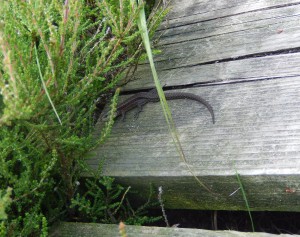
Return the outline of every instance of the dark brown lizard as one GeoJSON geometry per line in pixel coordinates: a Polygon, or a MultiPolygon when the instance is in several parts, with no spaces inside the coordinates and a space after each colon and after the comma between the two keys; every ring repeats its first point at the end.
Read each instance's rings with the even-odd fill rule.
{"type": "MultiPolygon", "coordinates": [[[[161,100],[160,99],[156,90],[157,89],[153,89],[148,92],[140,92],[130,97],[123,102],[118,105],[116,110],[115,117],[122,116],[123,121],[124,120],[126,112],[133,109],[137,107],[139,109],[138,110],[135,116],[137,117],[138,115],[142,110],[143,106],[149,102],[158,102],[161,100]]],[[[206,106],[210,113],[212,117],[212,122],[215,123],[215,118],[212,106],[205,100],[201,97],[197,95],[191,93],[183,92],[165,92],[165,96],[167,100],[183,99],[187,99],[194,100],[206,106]]],[[[101,121],[107,121],[109,116],[109,111],[104,111],[100,117],[101,121]]]]}

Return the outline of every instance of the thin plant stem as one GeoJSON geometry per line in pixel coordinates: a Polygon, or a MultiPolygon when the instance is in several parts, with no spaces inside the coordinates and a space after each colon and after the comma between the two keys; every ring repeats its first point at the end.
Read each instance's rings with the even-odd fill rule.
{"type": "MultiPolygon", "coordinates": [[[[146,21],[145,12],[143,7],[141,6],[138,21],[138,26],[141,32],[141,36],[146,50],[151,69],[156,88],[157,89],[161,104],[168,127],[170,132],[172,136],[172,139],[179,154],[181,159],[187,167],[190,173],[191,173],[201,187],[202,186],[206,190],[211,193],[216,194],[211,190],[202,182],[199,179],[194,173],[187,161],[180,141],[179,136],[177,131],[168,105],[165,96],[155,68],[153,57],[150,44],[146,21]]],[[[131,0],[132,6],[136,6],[135,0],[131,0]]],[[[143,4],[143,0],[138,0],[138,4],[143,4]]]]}
{"type": "Polygon", "coordinates": [[[236,176],[241,190],[243,197],[243,198],[245,202],[246,207],[248,212],[251,224],[252,230],[254,233],[255,231],[255,229],[253,219],[251,213],[250,207],[248,201],[247,196],[244,189],[243,185],[241,181],[240,176],[237,171],[238,170],[235,170],[236,176]]]}
{"type": "Polygon", "coordinates": [[[56,116],[61,126],[62,124],[61,120],[60,118],[53,103],[49,94],[45,83],[43,79],[43,77],[41,71],[40,65],[37,52],[36,46],[34,46],[36,56],[36,60],[38,68],[39,73],[43,88],[51,105],[56,116]]]}

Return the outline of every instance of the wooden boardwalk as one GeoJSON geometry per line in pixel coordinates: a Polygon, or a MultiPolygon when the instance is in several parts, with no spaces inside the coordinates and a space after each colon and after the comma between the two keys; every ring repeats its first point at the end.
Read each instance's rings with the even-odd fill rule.
{"type": "MultiPolygon", "coordinates": [[[[198,236],[205,237],[259,237],[291,237],[292,235],[284,234],[277,235],[265,233],[249,233],[233,231],[215,231],[195,229],[185,228],[168,228],[154,227],[136,226],[132,226],[128,225],[126,228],[126,232],[128,236],[143,237],[154,237],[152,236],[161,237],[200,237],[198,236]]],[[[50,233],[49,237],[92,237],[119,237],[121,236],[119,232],[118,225],[109,224],[87,223],[67,223],[63,222],[54,230],[50,233]]],[[[299,237],[299,235],[293,235],[295,237],[299,237]]]]}
{"type": "MultiPolygon", "coordinates": [[[[156,187],[163,186],[165,204],[167,208],[207,209],[214,210],[245,210],[246,206],[236,176],[236,172],[240,175],[251,210],[300,211],[300,1],[286,0],[214,0],[172,0],[170,15],[156,35],[161,35],[159,45],[162,53],[155,58],[159,77],[163,85],[169,90],[189,92],[202,96],[213,106],[217,122],[212,125],[210,115],[206,108],[195,102],[184,100],[178,100],[169,102],[187,160],[197,177],[216,194],[212,194],[200,187],[177,153],[170,135],[159,103],[150,103],[145,106],[138,119],[134,119],[132,111],[127,114],[125,122],[118,119],[107,142],[95,150],[92,158],[87,160],[88,164],[97,169],[99,162],[104,162],[104,175],[115,176],[118,181],[139,191],[146,198],[150,183],[156,187]]],[[[132,80],[124,89],[128,91],[153,88],[154,84],[148,64],[140,64],[132,80]]],[[[99,134],[102,124],[99,122],[99,134]]],[[[122,95],[121,100],[127,97],[122,95]]]]}

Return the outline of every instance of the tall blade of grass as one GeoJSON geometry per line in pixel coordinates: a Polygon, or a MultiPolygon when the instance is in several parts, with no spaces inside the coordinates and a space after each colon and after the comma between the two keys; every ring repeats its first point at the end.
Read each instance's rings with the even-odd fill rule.
{"type": "Polygon", "coordinates": [[[252,231],[255,232],[254,224],[253,221],[250,208],[247,198],[247,196],[243,187],[243,185],[241,181],[240,176],[237,171],[235,168],[235,170],[236,176],[241,190],[242,192],[243,198],[245,202],[246,206],[249,216],[252,228],[252,231]]]}
{"type": "Polygon", "coordinates": [[[62,124],[61,119],[60,119],[58,114],[53,103],[49,94],[45,83],[43,79],[43,77],[41,71],[40,65],[37,52],[36,46],[33,48],[35,49],[36,59],[37,64],[40,76],[40,77],[42,84],[44,90],[50,103],[57,118],[60,124],[61,126],[62,124]]]}
{"type": "MultiPolygon", "coordinates": [[[[141,32],[141,36],[146,50],[151,69],[155,84],[157,90],[163,110],[166,121],[168,125],[169,130],[172,136],[172,139],[179,154],[181,159],[185,164],[190,172],[196,180],[198,184],[211,193],[213,193],[204,183],[200,181],[193,171],[189,165],[187,161],[179,139],[179,136],[177,131],[168,105],[156,71],[155,67],[149,39],[146,21],[145,13],[143,5],[143,0],[137,0],[140,7],[138,22],[138,27],[141,32]]],[[[136,8],[136,0],[131,0],[131,4],[136,8]]]]}

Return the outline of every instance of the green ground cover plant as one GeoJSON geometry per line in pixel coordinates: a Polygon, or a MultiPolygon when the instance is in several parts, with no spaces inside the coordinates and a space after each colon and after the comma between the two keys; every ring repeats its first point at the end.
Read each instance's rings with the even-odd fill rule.
{"type": "MultiPolygon", "coordinates": [[[[87,152],[105,139],[108,135],[113,121],[109,121],[97,140],[93,135],[95,119],[96,101],[99,96],[115,89],[129,73],[130,66],[135,65],[142,54],[141,40],[136,21],[140,8],[133,8],[129,0],[38,0],[34,1],[14,0],[0,0],[0,160],[0,236],[47,236],[49,225],[60,219],[66,218],[72,214],[71,202],[76,200],[81,173],[88,169],[84,162],[87,152]]],[[[165,9],[159,9],[148,16],[148,29],[151,36],[166,13],[165,9]]]]}

